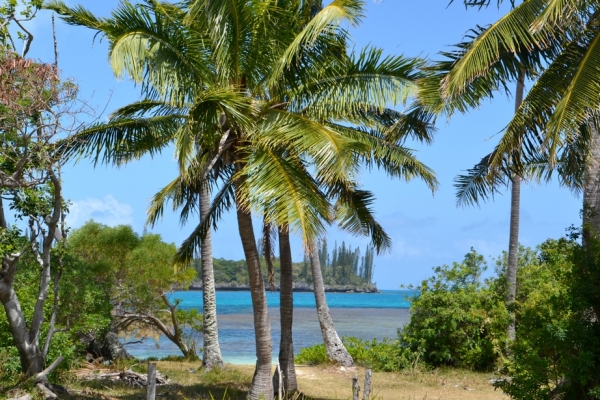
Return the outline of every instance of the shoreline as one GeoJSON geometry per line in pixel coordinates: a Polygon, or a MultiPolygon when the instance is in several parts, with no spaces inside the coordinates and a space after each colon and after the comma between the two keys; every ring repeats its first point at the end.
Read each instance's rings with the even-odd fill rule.
{"type": "MultiPolygon", "coordinates": [[[[359,287],[350,285],[334,285],[336,286],[325,285],[324,289],[326,293],[382,293],[375,285],[367,285],[359,287]]],[[[215,291],[249,291],[250,289],[249,285],[243,285],[227,283],[222,283],[218,284],[215,284],[215,291]]],[[[314,289],[309,284],[294,284],[293,292],[314,292],[314,289]]],[[[192,291],[202,291],[202,284],[198,281],[194,281],[187,290],[192,291]]],[[[273,291],[278,292],[280,287],[278,287],[274,290],[265,289],[268,291],[273,291]]]]}

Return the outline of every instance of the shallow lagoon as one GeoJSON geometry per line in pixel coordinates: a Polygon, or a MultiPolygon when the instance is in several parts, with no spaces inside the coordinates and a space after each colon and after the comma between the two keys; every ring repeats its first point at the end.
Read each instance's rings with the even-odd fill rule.
{"type": "MultiPolygon", "coordinates": [[[[410,297],[414,295],[413,291],[399,290],[397,291],[385,291],[375,294],[351,293],[327,293],[326,296],[337,331],[340,336],[353,336],[365,339],[395,338],[398,329],[408,321],[409,315],[410,297]]],[[[249,291],[218,291],[217,296],[217,307],[219,330],[222,354],[225,362],[237,364],[252,364],[256,361],[251,299],[249,291]]],[[[301,348],[322,342],[314,301],[314,294],[310,292],[295,292],[294,297],[294,320],[293,324],[294,346],[296,352],[301,348]]],[[[151,357],[161,357],[181,354],[176,346],[164,338],[160,338],[158,348],[152,339],[140,344],[126,345],[127,350],[134,356],[140,358],[151,357]]],[[[277,358],[280,333],[279,324],[279,292],[267,292],[273,339],[273,357],[277,358]]],[[[202,309],[202,292],[198,291],[174,292],[173,297],[182,300],[180,307],[202,309]]]]}

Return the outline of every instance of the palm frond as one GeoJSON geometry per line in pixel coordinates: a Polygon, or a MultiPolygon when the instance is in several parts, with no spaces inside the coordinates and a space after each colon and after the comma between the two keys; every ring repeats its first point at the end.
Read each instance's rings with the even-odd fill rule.
{"type": "Polygon", "coordinates": [[[545,30],[532,35],[529,28],[546,4],[547,0],[529,0],[516,7],[486,29],[479,28],[469,45],[463,46],[462,53],[442,82],[441,88],[444,97],[454,97],[459,96],[464,92],[466,87],[477,78],[485,75],[493,65],[497,64],[503,54],[510,54],[517,55],[530,53],[534,50],[546,48],[553,32],[545,30]]]}
{"type": "Polygon", "coordinates": [[[259,215],[263,215],[267,221],[276,225],[289,225],[291,231],[302,234],[303,240],[306,244],[311,239],[322,236],[325,231],[323,221],[330,221],[330,206],[325,195],[321,190],[318,183],[311,177],[304,162],[299,158],[280,155],[268,147],[262,147],[253,149],[243,170],[237,174],[237,179],[242,176],[247,177],[245,190],[237,193],[239,204],[259,215]]]}
{"type": "Polygon", "coordinates": [[[167,147],[176,131],[186,116],[175,114],[157,116],[132,118],[122,117],[114,118],[106,122],[93,124],[87,127],[68,140],[62,143],[59,149],[65,158],[84,157],[92,157],[94,162],[122,164],[141,157],[146,154],[155,155],[167,147]]]}
{"type": "Polygon", "coordinates": [[[234,188],[231,181],[226,181],[219,191],[214,197],[207,215],[203,217],[201,223],[198,224],[189,237],[184,240],[178,250],[176,256],[176,265],[188,265],[193,259],[197,251],[200,247],[201,242],[206,235],[206,232],[212,227],[216,230],[218,226],[218,222],[221,218],[224,212],[225,212],[235,205],[234,195],[234,188]]]}
{"type": "Polygon", "coordinates": [[[381,133],[374,131],[369,131],[338,125],[331,125],[342,134],[364,145],[365,151],[358,153],[364,166],[368,168],[376,167],[383,170],[391,177],[403,179],[407,181],[417,178],[423,180],[432,191],[435,191],[439,183],[436,178],[433,170],[422,163],[414,156],[412,150],[389,141],[385,139],[381,133]]]}
{"type": "Polygon", "coordinates": [[[481,161],[472,168],[468,169],[466,174],[457,176],[454,181],[454,186],[456,190],[457,205],[462,206],[479,204],[480,201],[485,201],[490,198],[493,198],[494,194],[499,192],[499,187],[504,186],[508,186],[510,182],[508,170],[503,173],[490,173],[490,162],[493,152],[481,159],[481,161]]]}
{"type": "Polygon", "coordinates": [[[289,45],[274,67],[270,77],[269,85],[273,85],[284,74],[284,70],[297,58],[304,48],[313,46],[323,34],[336,31],[341,23],[346,20],[350,25],[356,26],[360,21],[363,15],[363,1],[359,0],[334,0],[313,17],[289,45]]]}
{"type": "Polygon", "coordinates": [[[372,244],[378,253],[391,249],[391,239],[380,224],[374,218],[373,211],[371,207],[374,200],[373,194],[369,191],[361,190],[351,186],[341,185],[333,189],[333,194],[338,198],[334,208],[335,212],[335,218],[341,228],[356,235],[361,235],[371,237],[372,244]]]}

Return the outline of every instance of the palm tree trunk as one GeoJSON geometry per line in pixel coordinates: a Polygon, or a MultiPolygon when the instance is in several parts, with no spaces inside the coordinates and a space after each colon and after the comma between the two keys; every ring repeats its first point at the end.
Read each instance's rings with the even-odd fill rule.
{"type": "Polygon", "coordinates": [[[271,400],[273,396],[273,388],[271,376],[272,354],[272,342],[264,282],[261,270],[260,261],[250,213],[244,205],[240,204],[240,178],[236,183],[236,202],[238,226],[247,265],[252,302],[253,306],[257,362],[252,382],[248,395],[249,400],[271,400]]]}
{"type": "Polygon", "coordinates": [[[318,317],[327,355],[329,359],[343,366],[352,366],[354,361],[345,348],[336,331],[329,310],[326,300],[324,289],[323,279],[321,269],[316,242],[312,241],[309,245],[309,254],[312,271],[315,298],[318,317]]]}
{"type": "MultiPolygon", "coordinates": [[[[212,250],[211,229],[208,229],[204,238],[201,243],[201,265],[203,296],[203,323],[204,327],[203,336],[203,358],[202,363],[203,367],[209,370],[215,367],[220,368],[224,367],[219,343],[216,306],[216,300],[213,263],[212,250]]],[[[203,188],[200,194],[200,212],[201,218],[209,213],[210,205],[210,188],[207,183],[203,188]]]]}
{"type": "MultiPolygon", "coordinates": [[[[507,282],[506,305],[510,308],[514,304],[516,297],[519,241],[520,200],[521,180],[520,176],[514,174],[511,178],[511,201],[510,224],[508,262],[506,275],[507,282]]],[[[518,110],[523,100],[525,72],[521,68],[518,78],[515,96],[515,113],[518,110]]],[[[515,314],[511,310],[510,315],[510,322],[507,331],[508,338],[510,342],[514,341],[516,336],[516,331],[515,314]]]]}
{"type": "Polygon", "coordinates": [[[279,360],[283,382],[279,383],[279,374],[275,372],[274,379],[274,387],[277,388],[281,383],[284,392],[291,393],[297,391],[297,384],[294,361],[294,352],[292,336],[293,310],[293,278],[291,249],[289,237],[289,230],[287,226],[279,228],[280,275],[280,312],[281,334],[279,360]]]}
{"type": "Polygon", "coordinates": [[[597,239],[600,232],[600,138],[598,132],[598,128],[594,126],[590,126],[591,134],[591,140],[587,163],[585,167],[584,177],[583,200],[583,225],[584,229],[583,236],[583,242],[584,246],[593,238],[597,239]]]}

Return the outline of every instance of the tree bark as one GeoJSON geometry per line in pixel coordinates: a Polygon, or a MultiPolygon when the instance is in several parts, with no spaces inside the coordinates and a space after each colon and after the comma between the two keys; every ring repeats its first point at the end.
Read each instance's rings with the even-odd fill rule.
{"type": "Polygon", "coordinates": [[[583,242],[584,246],[593,238],[597,239],[600,232],[600,138],[598,132],[598,128],[594,126],[590,126],[591,134],[591,139],[590,148],[584,174],[583,203],[584,210],[583,215],[583,242]]]}
{"type": "Polygon", "coordinates": [[[336,331],[329,310],[326,300],[321,269],[316,242],[312,241],[309,245],[309,254],[312,271],[315,298],[318,317],[327,355],[329,359],[343,366],[352,366],[354,361],[345,348],[336,331]]]}
{"type": "MultiPolygon", "coordinates": [[[[203,356],[202,363],[203,367],[209,370],[215,367],[220,368],[224,367],[219,343],[217,319],[216,304],[216,299],[212,250],[212,246],[211,229],[208,229],[204,238],[201,243],[201,265],[203,297],[203,323],[204,327],[203,338],[203,356]]],[[[210,188],[207,183],[200,194],[200,211],[201,217],[208,215],[210,207],[210,188]]]]}
{"type": "MultiPolygon", "coordinates": [[[[509,308],[514,304],[516,297],[519,242],[520,199],[521,177],[515,174],[511,178],[511,201],[509,243],[508,258],[506,276],[507,281],[506,304],[509,308]]],[[[515,96],[515,114],[523,101],[525,73],[523,69],[519,72],[515,96]]],[[[511,310],[509,324],[507,328],[507,335],[510,342],[514,341],[516,336],[515,314],[511,310]]]]}
{"type": "Polygon", "coordinates": [[[293,320],[293,277],[291,248],[288,227],[279,227],[280,276],[280,312],[281,334],[279,360],[282,377],[282,382],[279,382],[279,374],[275,373],[274,378],[274,383],[275,387],[281,386],[285,392],[290,393],[297,391],[297,382],[294,361],[294,354],[292,330],[293,320]]]}
{"type": "MultiPolygon", "coordinates": [[[[235,183],[236,197],[237,218],[239,231],[245,255],[249,278],[249,283],[253,307],[257,362],[252,382],[248,395],[249,400],[269,400],[273,399],[273,388],[271,376],[272,352],[272,342],[265,288],[261,269],[259,256],[250,212],[244,205],[240,204],[240,190],[242,177],[235,183]]],[[[240,170],[241,166],[237,164],[236,169],[240,170]]]]}
{"type": "Polygon", "coordinates": [[[6,316],[8,321],[15,346],[19,354],[22,371],[27,376],[33,376],[43,371],[44,367],[44,361],[41,350],[38,342],[30,342],[29,334],[23,314],[20,303],[12,286],[6,285],[0,279],[0,300],[3,304],[6,316]]]}

